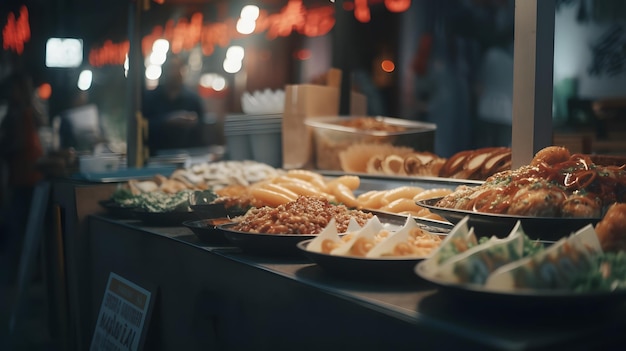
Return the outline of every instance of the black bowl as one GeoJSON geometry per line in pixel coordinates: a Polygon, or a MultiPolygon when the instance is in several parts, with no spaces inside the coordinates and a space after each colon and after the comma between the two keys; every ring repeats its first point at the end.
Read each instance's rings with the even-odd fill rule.
{"type": "Polygon", "coordinates": [[[307,248],[312,239],[297,243],[297,248],[302,251],[305,256],[318,265],[328,274],[342,278],[356,281],[392,283],[397,283],[416,282],[417,278],[414,272],[415,266],[425,258],[388,257],[390,258],[371,258],[347,256],[333,255],[308,250],[307,248]]]}
{"type": "Polygon", "coordinates": [[[556,241],[563,237],[567,236],[589,224],[597,224],[602,218],[576,218],[554,217],[538,217],[485,213],[439,207],[435,205],[440,198],[418,201],[417,204],[428,209],[432,212],[440,215],[452,223],[456,224],[465,217],[469,215],[468,224],[469,227],[473,227],[477,236],[488,236],[507,237],[518,221],[520,221],[524,232],[532,239],[550,241],[556,241]]]}
{"type": "Polygon", "coordinates": [[[193,212],[197,213],[198,218],[204,218],[208,219],[213,218],[222,218],[226,217],[231,218],[245,214],[247,211],[238,207],[227,207],[222,203],[211,203],[209,204],[195,204],[190,206],[193,212]]]}
{"type": "Polygon", "coordinates": [[[317,234],[274,234],[256,233],[244,232],[231,229],[236,223],[218,225],[218,229],[222,231],[227,240],[232,244],[238,247],[243,251],[247,253],[253,254],[275,256],[302,256],[301,251],[295,246],[300,242],[306,240],[315,238],[317,234]]]}
{"type": "Polygon", "coordinates": [[[626,290],[578,292],[561,289],[522,289],[511,291],[500,291],[489,289],[479,285],[454,283],[431,276],[426,270],[422,263],[418,263],[415,267],[414,273],[422,279],[434,284],[438,288],[439,292],[454,301],[466,306],[490,306],[498,311],[519,313],[524,314],[531,313],[535,316],[550,314],[573,316],[579,317],[588,312],[598,312],[617,308],[626,302],[626,290]]]}
{"type": "Polygon", "coordinates": [[[192,230],[193,233],[203,242],[210,245],[229,245],[230,243],[223,234],[225,233],[217,228],[219,225],[232,222],[229,218],[217,218],[205,219],[186,221],[181,224],[186,227],[192,230]]]}
{"type": "Polygon", "coordinates": [[[198,219],[197,213],[190,211],[181,211],[159,212],[150,212],[145,210],[141,208],[137,208],[132,211],[134,216],[142,221],[144,224],[152,226],[182,226],[183,222],[198,219]]]}
{"type": "Polygon", "coordinates": [[[208,219],[215,218],[221,218],[228,217],[228,213],[223,203],[216,203],[214,204],[194,204],[190,205],[191,210],[197,214],[199,218],[204,218],[208,219]]]}

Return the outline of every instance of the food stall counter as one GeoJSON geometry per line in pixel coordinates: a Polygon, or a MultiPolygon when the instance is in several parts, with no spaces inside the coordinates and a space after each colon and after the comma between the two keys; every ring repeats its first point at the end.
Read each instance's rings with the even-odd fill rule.
{"type": "MultiPolygon", "coordinates": [[[[93,332],[108,276],[113,272],[139,284],[155,287],[156,298],[148,328],[145,348],[153,350],[185,349],[190,350],[214,347],[220,349],[362,349],[482,349],[514,350],[547,349],[601,349],[615,347],[625,341],[621,331],[626,325],[625,304],[618,304],[610,308],[596,308],[583,299],[568,308],[530,305],[523,298],[505,303],[496,299],[454,296],[416,276],[411,281],[383,282],[333,276],[305,257],[269,257],[245,253],[232,246],[206,246],[186,227],[149,227],[136,220],[120,220],[103,214],[90,216],[88,220],[90,287],[90,317],[84,331],[93,332]]],[[[84,335],[87,343],[92,335],[84,335]]]]}

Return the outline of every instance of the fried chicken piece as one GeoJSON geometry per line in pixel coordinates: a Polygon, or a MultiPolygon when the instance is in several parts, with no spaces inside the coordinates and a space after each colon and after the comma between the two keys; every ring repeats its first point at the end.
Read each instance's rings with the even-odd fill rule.
{"type": "Polygon", "coordinates": [[[609,207],[603,219],[594,227],[602,247],[605,252],[609,252],[626,251],[626,203],[615,203],[609,207]]]}
{"type": "Polygon", "coordinates": [[[534,166],[544,163],[550,166],[570,160],[571,155],[570,151],[566,148],[561,146],[548,146],[537,152],[529,165],[534,166]]]}
{"type": "Polygon", "coordinates": [[[514,215],[545,217],[557,217],[560,206],[565,199],[564,193],[557,188],[546,185],[537,189],[528,187],[520,189],[511,200],[507,213],[514,215]]]}
{"type": "Polygon", "coordinates": [[[562,217],[575,217],[579,218],[584,217],[600,217],[602,210],[602,201],[599,197],[595,197],[579,195],[570,195],[562,204],[561,213],[562,217]]]}

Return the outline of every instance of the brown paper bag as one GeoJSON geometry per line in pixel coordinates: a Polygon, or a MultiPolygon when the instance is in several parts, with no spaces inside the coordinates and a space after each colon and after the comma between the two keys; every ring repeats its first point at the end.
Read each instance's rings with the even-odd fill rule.
{"type": "MultiPolygon", "coordinates": [[[[338,116],[340,89],[336,86],[330,86],[306,84],[286,85],[285,90],[285,104],[282,125],[282,152],[284,169],[310,169],[315,168],[314,149],[312,130],[305,124],[305,119],[311,117],[338,116]]],[[[366,99],[362,94],[352,93],[351,98],[351,114],[366,115],[366,99]]]]}

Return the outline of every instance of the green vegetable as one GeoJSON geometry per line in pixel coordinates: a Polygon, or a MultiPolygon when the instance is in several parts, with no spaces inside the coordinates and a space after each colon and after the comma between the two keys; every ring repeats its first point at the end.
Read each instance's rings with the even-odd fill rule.
{"type": "Polygon", "coordinates": [[[182,212],[190,211],[189,202],[189,196],[192,191],[190,190],[183,190],[174,194],[170,194],[161,192],[151,192],[138,195],[139,198],[137,202],[137,206],[149,212],[161,212],[184,211],[182,212]]]}
{"type": "Polygon", "coordinates": [[[626,253],[621,251],[616,253],[614,252],[605,253],[596,257],[590,270],[582,272],[572,280],[571,288],[576,292],[603,291],[610,291],[626,289],[626,253]]]}
{"type": "MultiPolygon", "coordinates": [[[[525,233],[523,236],[523,245],[522,258],[530,256],[542,251],[546,247],[542,243],[536,240],[530,239],[525,233]]],[[[490,237],[483,236],[478,239],[478,245],[482,244],[488,241],[490,237]]]]}
{"type": "Polygon", "coordinates": [[[130,207],[134,201],[134,197],[135,197],[130,190],[126,188],[118,187],[114,192],[111,197],[111,199],[122,206],[130,207]]]}
{"type": "Polygon", "coordinates": [[[121,206],[128,207],[140,208],[150,212],[190,211],[190,194],[194,191],[190,190],[183,190],[174,194],[166,193],[158,191],[143,193],[134,196],[129,190],[123,189],[117,189],[112,196],[112,199],[121,206]]]}

